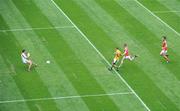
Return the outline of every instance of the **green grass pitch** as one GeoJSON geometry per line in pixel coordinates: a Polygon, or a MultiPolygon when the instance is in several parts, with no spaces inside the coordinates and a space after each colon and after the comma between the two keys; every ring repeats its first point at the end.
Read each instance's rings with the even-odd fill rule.
{"type": "Polygon", "coordinates": [[[180,19],[180,0],[0,0],[0,111],[180,111],[180,19]],[[122,52],[124,43],[128,44],[131,54],[136,54],[140,57],[131,62],[126,60],[118,72],[114,70],[108,71],[110,65],[113,58],[114,47],[119,47],[122,52]],[[35,67],[28,73],[27,66],[22,63],[20,56],[22,49],[26,49],[31,55],[31,59],[37,63],[39,67],[35,67]],[[160,55],[162,36],[167,36],[169,50],[168,52],[171,62],[167,64],[160,55]],[[45,62],[49,60],[49,65],[45,62]]]}

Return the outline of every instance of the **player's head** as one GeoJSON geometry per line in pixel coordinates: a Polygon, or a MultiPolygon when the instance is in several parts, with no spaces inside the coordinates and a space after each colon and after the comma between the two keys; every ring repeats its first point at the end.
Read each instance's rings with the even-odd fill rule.
{"type": "Polygon", "coordinates": [[[117,48],[116,46],[115,50],[119,50],[118,46],[117,48]]]}
{"type": "Polygon", "coordinates": [[[163,40],[166,40],[167,39],[166,36],[163,36],[163,40]]]}
{"type": "Polygon", "coordinates": [[[22,53],[25,53],[26,50],[24,49],[23,48],[22,53]]]}
{"type": "Polygon", "coordinates": [[[127,44],[125,42],[124,47],[127,47],[127,44]]]}

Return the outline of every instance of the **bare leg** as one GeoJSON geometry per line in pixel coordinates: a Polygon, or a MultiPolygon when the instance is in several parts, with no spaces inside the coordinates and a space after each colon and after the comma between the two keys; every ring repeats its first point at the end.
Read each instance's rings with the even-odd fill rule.
{"type": "Polygon", "coordinates": [[[130,56],[130,61],[134,60],[134,59],[139,56],[135,55],[134,56],[130,56]]]}
{"type": "Polygon", "coordinates": [[[124,62],[124,59],[126,58],[123,57],[119,66],[120,68],[124,62]]]}
{"type": "Polygon", "coordinates": [[[132,57],[132,55],[129,59],[130,61],[134,60],[135,57],[132,57]]]}
{"type": "Polygon", "coordinates": [[[29,63],[28,70],[29,71],[30,71],[33,63],[31,62],[33,61],[29,61],[28,65],[29,63]]]}
{"type": "Polygon", "coordinates": [[[165,58],[168,63],[170,61],[168,57],[167,56],[167,55],[162,56],[165,58]]]}

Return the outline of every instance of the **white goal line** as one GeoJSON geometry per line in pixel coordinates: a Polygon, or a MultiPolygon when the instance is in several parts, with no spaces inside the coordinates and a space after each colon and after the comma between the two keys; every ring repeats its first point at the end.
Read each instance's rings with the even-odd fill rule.
{"type": "Polygon", "coordinates": [[[58,26],[56,27],[47,27],[33,28],[24,28],[10,29],[0,30],[0,32],[10,32],[13,31],[11,32],[16,31],[25,31],[38,30],[43,30],[56,29],[63,29],[70,28],[74,28],[74,26],[58,26]]]}
{"type": "Polygon", "coordinates": [[[13,103],[28,102],[37,101],[41,101],[54,100],[69,99],[78,98],[82,98],[95,97],[110,96],[125,95],[130,95],[135,93],[133,92],[123,92],[119,93],[115,93],[103,94],[99,94],[85,95],[70,96],[62,96],[58,97],[44,98],[29,99],[24,99],[10,100],[0,101],[0,104],[13,103]]]}

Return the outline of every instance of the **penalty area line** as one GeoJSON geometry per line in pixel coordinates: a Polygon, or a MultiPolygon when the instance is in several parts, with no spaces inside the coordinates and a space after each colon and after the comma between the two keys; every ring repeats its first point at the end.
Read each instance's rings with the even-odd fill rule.
{"type": "Polygon", "coordinates": [[[130,95],[135,93],[131,92],[121,92],[119,93],[113,93],[103,94],[99,94],[85,95],[70,96],[62,96],[58,97],[44,98],[29,99],[24,99],[10,100],[0,101],[0,104],[15,103],[27,102],[40,101],[55,100],[70,99],[79,98],[83,98],[96,97],[111,96],[126,95],[130,95]]]}

